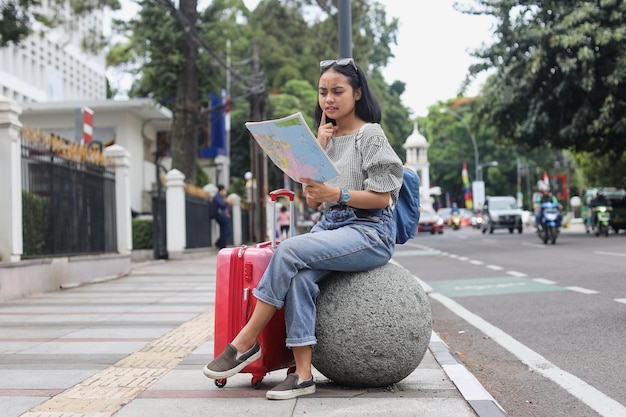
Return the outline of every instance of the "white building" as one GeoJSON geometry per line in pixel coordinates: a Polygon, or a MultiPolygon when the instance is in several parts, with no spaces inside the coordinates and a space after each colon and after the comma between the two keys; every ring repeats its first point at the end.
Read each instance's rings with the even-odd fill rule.
{"type": "Polygon", "coordinates": [[[429,144],[424,136],[419,133],[417,122],[415,122],[413,131],[406,140],[402,147],[406,150],[406,161],[405,165],[417,172],[420,178],[420,194],[421,206],[426,210],[432,210],[433,199],[430,195],[438,193],[436,189],[434,190],[430,188],[429,168],[429,164],[427,155],[427,151],[429,144]]]}
{"type": "MultiPolygon", "coordinates": [[[[124,101],[103,100],[97,101],[82,101],[78,102],[66,101],[50,103],[35,103],[23,104],[20,119],[24,126],[55,134],[70,140],[74,135],[75,110],[82,105],[94,110],[93,140],[102,144],[114,143],[123,147],[130,153],[130,198],[132,210],[140,213],[151,212],[151,192],[155,189],[156,175],[155,155],[159,133],[169,130],[172,115],[170,110],[159,105],[150,99],[132,99],[124,101]]],[[[171,163],[168,157],[159,162],[169,170],[171,163]]]]}
{"type": "MultiPolygon", "coordinates": [[[[33,33],[16,46],[12,45],[0,49],[0,94],[19,103],[60,101],[67,100],[101,100],[106,98],[105,52],[102,51],[96,55],[84,52],[80,46],[86,36],[101,36],[103,32],[103,12],[97,11],[81,18],[69,18],[68,5],[64,17],[67,23],[54,29],[50,29],[33,21],[33,33]]],[[[42,1],[41,13],[49,13],[48,1],[42,1]]]]}

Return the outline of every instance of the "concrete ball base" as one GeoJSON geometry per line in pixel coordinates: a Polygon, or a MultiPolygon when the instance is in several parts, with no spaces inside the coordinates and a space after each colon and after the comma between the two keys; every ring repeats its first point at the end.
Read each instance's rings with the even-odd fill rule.
{"type": "Polygon", "coordinates": [[[381,267],[366,272],[346,273],[335,273],[320,284],[320,294],[317,300],[316,336],[319,341],[313,352],[313,365],[319,372],[339,385],[361,388],[389,386],[403,380],[419,366],[429,345],[432,329],[432,316],[430,304],[425,292],[414,276],[404,268],[394,264],[389,263],[381,267]]]}

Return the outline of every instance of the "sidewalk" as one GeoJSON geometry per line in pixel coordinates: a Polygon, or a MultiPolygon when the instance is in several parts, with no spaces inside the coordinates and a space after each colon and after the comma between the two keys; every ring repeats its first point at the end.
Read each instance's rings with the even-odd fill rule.
{"type": "Polygon", "coordinates": [[[213,358],[213,314],[216,254],[212,250],[188,259],[173,261],[158,261],[135,264],[129,276],[29,298],[0,302],[0,408],[4,417],[104,417],[271,416],[275,417],[302,416],[310,417],[351,416],[502,417],[506,415],[479,383],[451,353],[446,345],[434,333],[423,361],[413,373],[393,387],[362,390],[339,387],[316,372],[317,393],[285,402],[265,400],[265,391],[284,379],[284,371],[276,371],[267,375],[258,390],[250,388],[250,374],[240,374],[228,379],[226,387],[218,389],[213,381],[203,376],[202,367],[213,358]]]}

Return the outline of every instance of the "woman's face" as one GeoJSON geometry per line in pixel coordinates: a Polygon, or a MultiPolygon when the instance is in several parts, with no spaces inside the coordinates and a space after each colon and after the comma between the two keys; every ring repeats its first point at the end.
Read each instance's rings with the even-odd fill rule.
{"type": "Polygon", "coordinates": [[[356,92],[350,84],[348,77],[335,71],[331,68],[323,73],[320,77],[318,85],[318,99],[320,107],[325,113],[327,117],[338,121],[345,117],[354,115],[356,101],[360,99],[361,95],[360,88],[356,92]]]}

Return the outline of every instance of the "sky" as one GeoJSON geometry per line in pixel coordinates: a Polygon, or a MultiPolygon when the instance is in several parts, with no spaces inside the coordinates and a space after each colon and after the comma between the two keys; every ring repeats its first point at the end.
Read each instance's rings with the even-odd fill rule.
{"type": "MultiPolygon", "coordinates": [[[[426,116],[428,107],[440,101],[444,101],[457,95],[457,91],[464,80],[469,66],[475,62],[468,52],[479,47],[484,43],[490,44],[493,19],[483,16],[466,15],[454,10],[453,6],[454,0],[417,0],[408,4],[407,0],[378,0],[385,5],[388,18],[399,17],[400,23],[397,45],[392,46],[392,51],[395,57],[383,72],[388,83],[398,80],[406,83],[406,89],[401,98],[404,104],[413,110],[413,116],[426,116]]],[[[471,85],[466,95],[472,96],[478,93],[486,75],[482,74],[471,85]]],[[[455,0],[461,3],[468,3],[461,0],[455,0]]]]}
{"type": "MultiPolygon", "coordinates": [[[[399,28],[397,44],[392,46],[394,57],[382,72],[389,85],[395,81],[403,81],[407,87],[401,98],[404,105],[412,109],[412,116],[426,116],[429,106],[456,96],[459,88],[465,77],[468,67],[474,62],[468,51],[479,48],[482,43],[490,43],[493,19],[483,16],[466,15],[454,10],[453,3],[469,4],[467,0],[377,0],[385,6],[388,20],[394,17],[399,17],[399,28]]],[[[470,87],[465,95],[472,96],[477,94],[485,78],[483,73],[470,87]]],[[[122,0],[123,12],[135,11],[137,7],[128,0],[122,0]]],[[[243,0],[249,9],[254,9],[260,0],[243,0]]],[[[131,85],[129,78],[119,83],[131,85]]],[[[110,77],[124,77],[110,73],[110,77]]]]}
{"type": "MultiPolygon", "coordinates": [[[[406,89],[401,98],[404,105],[410,108],[413,112],[412,116],[426,116],[429,106],[456,96],[470,65],[475,62],[468,51],[480,47],[482,43],[491,43],[491,28],[494,21],[489,17],[468,15],[455,11],[453,7],[454,1],[464,4],[472,4],[465,0],[377,0],[385,6],[388,21],[394,17],[399,17],[399,28],[397,44],[392,46],[394,57],[383,71],[386,81],[390,84],[397,80],[406,83],[406,89]]],[[[472,96],[478,93],[486,75],[482,74],[472,83],[466,95],[472,96]]],[[[243,0],[247,7],[252,10],[259,0],[243,0]]]]}

